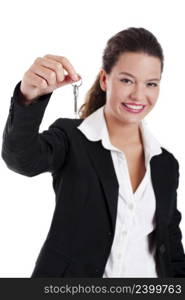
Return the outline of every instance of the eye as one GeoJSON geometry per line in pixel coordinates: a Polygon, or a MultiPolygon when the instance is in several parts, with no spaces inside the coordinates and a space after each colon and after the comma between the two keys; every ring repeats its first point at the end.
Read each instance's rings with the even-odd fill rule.
{"type": "Polygon", "coordinates": [[[155,87],[159,86],[157,85],[159,84],[152,82],[151,82],[147,84],[150,86],[155,87]]]}
{"type": "Polygon", "coordinates": [[[120,80],[121,82],[130,83],[128,82],[132,83],[132,81],[131,80],[127,78],[124,78],[120,80]]]}

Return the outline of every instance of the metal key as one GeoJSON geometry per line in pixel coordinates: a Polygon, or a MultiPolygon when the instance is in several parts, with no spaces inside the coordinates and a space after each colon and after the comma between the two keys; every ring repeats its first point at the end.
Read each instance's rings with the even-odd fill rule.
{"type": "Polygon", "coordinates": [[[75,118],[78,118],[77,107],[77,100],[79,92],[78,88],[79,90],[79,88],[82,84],[82,79],[80,79],[80,83],[78,85],[75,81],[75,83],[72,83],[73,88],[74,100],[74,110],[75,118]]]}

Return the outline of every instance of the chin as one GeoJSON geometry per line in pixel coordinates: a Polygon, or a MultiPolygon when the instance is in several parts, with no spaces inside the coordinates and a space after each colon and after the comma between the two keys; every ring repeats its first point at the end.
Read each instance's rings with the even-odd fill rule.
{"type": "Polygon", "coordinates": [[[135,125],[133,124],[137,125],[138,124],[143,120],[141,119],[137,120],[129,120],[123,121],[124,123],[130,125],[128,124],[132,125],[130,124],[135,125]]]}
{"type": "Polygon", "coordinates": [[[125,124],[129,125],[138,124],[142,121],[143,118],[124,118],[119,116],[119,121],[124,124],[127,125],[125,124]]]}

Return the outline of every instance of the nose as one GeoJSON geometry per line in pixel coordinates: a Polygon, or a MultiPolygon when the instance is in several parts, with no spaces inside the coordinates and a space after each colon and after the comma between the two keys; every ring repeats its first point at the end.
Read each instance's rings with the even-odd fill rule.
{"type": "Polygon", "coordinates": [[[134,88],[133,86],[133,89],[130,94],[130,98],[135,101],[141,102],[142,103],[144,99],[145,96],[144,87],[138,84],[138,85],[136,84],[134,88]]]}

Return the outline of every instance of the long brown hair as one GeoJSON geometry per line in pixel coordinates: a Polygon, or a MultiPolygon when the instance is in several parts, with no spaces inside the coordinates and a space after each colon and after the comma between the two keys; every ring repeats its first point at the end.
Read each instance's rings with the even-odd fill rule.
{"type": "MultiPolygon", "coordinates": [[[[103,52],[102,63],[102,68],[107,72],[105,73],[110,74],[111,70],[118,60],[120,55],[126,52],[140,52],[145,53],[151,56],[158,57],[161,62],[161,74],[163,70],[164,60],[163,51],[159,43],[154,35],[149,31],[144,28],[140,27],[140,28],[131,27],[117,33],[109,39],[105,48],[103,52]]],[[[78,112],[81,120],[85,118],[102,106],[106,103],[106,92],[101,89],[99,80],[100,78],[100,71],[97,76],[95,81],[92,86],[86,94],[84,103],[83,103],[78,112]]]]}

